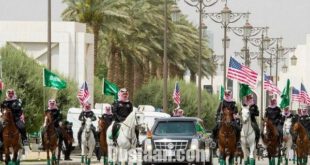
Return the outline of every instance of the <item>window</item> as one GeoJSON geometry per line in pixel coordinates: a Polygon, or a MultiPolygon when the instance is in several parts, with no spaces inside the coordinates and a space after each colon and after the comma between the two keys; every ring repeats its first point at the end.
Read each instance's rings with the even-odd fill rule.
{"type": "Polygon", "coordinates": [[[154,131],[154,135],[164,136],[165,135],[174,135],[187,136],[191,136],[196,134],[196,131],[195,126],[193,121],[169,121],[167,122],[159,122],[154,131]]]}

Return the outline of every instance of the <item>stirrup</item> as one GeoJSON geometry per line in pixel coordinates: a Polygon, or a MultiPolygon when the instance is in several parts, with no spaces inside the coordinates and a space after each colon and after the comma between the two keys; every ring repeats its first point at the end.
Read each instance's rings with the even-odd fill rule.
{"type": "Polygon", "coordinates": [[[215,141],[211,141],[213,142],[210,142],[209,147],[213,149],[215,149],[217,144],[215,141]]]}

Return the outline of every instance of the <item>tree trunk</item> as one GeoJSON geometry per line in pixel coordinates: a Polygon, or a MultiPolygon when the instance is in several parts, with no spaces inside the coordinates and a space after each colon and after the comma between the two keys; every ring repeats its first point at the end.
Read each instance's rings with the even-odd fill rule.
{"type": "Polygon", "coordinates": [[[143,69],[144,77],[143,84],[147,84],[149,82],[150,78],[150,68],[149,59],[148,58],[144,58],[143,61],[143,69]]]}
{"type": "Polygon", "coordinates": [[[133,94],[133,84],[134,72],[133,67],[134,69],[133,64],[134,66],[133,62],[132,57],[128,56],[126,58],[125,56],[125,61],[124,78],[124,86],[129,92],[129,94],[132,98],[133,94]]]}
{"type": "Polygon", "coordinates": [[[156,72],[157,68],[155,62],[151,62],[150,74],[152,78],[155,77],[156,77],[156,72]]]}
{"type": "Polygon", "coordinates": [[[134,90],[133,94],[134,93],[142,86],[143,82],[143,70],[141,65],[137,63],[135,63],[134,66],[134,90]]]}
{"type": "Polygon", "coordinates": [[[169,63],[169,77],[172,78],[176,78],[177,76],[177,69],[179,68],[175,67],[177,66],[171,63],[169,63]]]}
{"type": "Polygon", "coordinates": [[[112,43],[111,46],[111,53],[110,57],[108,61],[109,62],[108,67],[109,65],[108,69],[108,73],[107,77],[108,81],[115,83],[113,82],[115,82],[114,78],[115,72],[115,59],[114,55],[116,54],[116,49],[114,43],[112,43]]]}
{"type": "Polygon", "coordinates": [[[122,88],[124,84],[123,83],[123,79],[122,64],[122,60],[121,55],[119,50],[118,49],[114,56],[115,58],[115,65],[114,63],[115,70],[114,81],[117,85],[118,87],[122,88]]]}
{"type": "Polygon", "coordinates": [[[191,82],[196,83],[196,73],[194,73],[194,72],[190,70],[190,80],[191,82]]]}
{"type": "Polygon", "coordinates": [[[99,36],[99,32],[100,28],[97,26],[95,24],[92,28],[94,36],[94,74],[96,69],[97,64],[97,60],[99,59],[97,59],[98,49],[99,36]]]}
{"type": "Polygon", "coordinates": [[[156,74],[156,76],[158,79],[163,78],[163,57],[161,57],[161,60],[159,65],[158,66],[160,67],[157,67],[156,74]]]}

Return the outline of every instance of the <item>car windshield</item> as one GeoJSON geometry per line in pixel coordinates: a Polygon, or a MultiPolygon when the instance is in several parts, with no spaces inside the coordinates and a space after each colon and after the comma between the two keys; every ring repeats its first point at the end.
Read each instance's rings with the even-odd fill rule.
{"type": "Polygon", "coordinates": [[[159,122],[154,131],[154,135],[164,136],[165,135],[172,135],[187,136],[191,136],[196,134],[196,132],[194,122],[190,121],[169,121],[167,122],[159,122]]]}

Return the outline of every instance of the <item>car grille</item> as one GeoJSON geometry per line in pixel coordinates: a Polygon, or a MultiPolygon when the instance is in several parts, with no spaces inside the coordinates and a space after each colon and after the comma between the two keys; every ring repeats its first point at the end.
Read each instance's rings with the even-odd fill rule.
{"type": "Polygon", "coordinates": [[[172,150],[187,149],[188,140],[168,140],[164,139],[166,140],[156,140],[154,141],[155,147],[155,149],[161,149],[172,150]]]}

